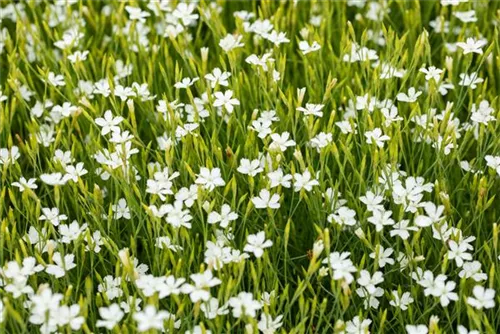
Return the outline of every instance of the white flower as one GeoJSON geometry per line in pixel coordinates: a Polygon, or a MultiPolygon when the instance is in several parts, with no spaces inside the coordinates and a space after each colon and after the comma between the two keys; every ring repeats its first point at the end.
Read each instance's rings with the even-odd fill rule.
{"type": "Polygon", "coordinates": [[[0,148],[0,165],[9,165],[14,163],[20,157],[19,148],[16,146],[12,146],[11,149],[5,148],[0,148]]]}
{"type": "Polygon", "coordinates": [[[134,281],[137,287],[146,297],[150,297],[154,295],[159,289],[162,282],[162,278],[153,276],[154,275],[142,275],[134,281]]]}
{"type": "Polygon", "coordinates": [[[453,259],[454,259],[458,267],[462,267],[464,263],[464,259],[466,261],[471,261],[472,259],[472,255],[466,251],[472,250],[472,246],[471,246],[466,242],[461,242],[457,243],[457,242],[453,240],[449,240],[448,243],[449,248],[448,255],[448,259],[452,260],[453,259]]]}
{"type": "MultiPolygon", "coordinates": [[[[394,77],[398,78],[402,78],[406,72],[406,70],[404,69],[399,69],[390,65],[390,64],[386,63],[382,63],[380,69],[380,78],[383,79],[389,79],[394,77]]],[[[374,64],[375,68],[376,64],[374,64]]]]}
{"type": "Polygon", "coordinates": [[[327,258],[322,261],[322,263],[328,264],[333,271],[332,279],[336,280],[340,280],[344,279],[347,284],[350,284],[354,279],[353,275],[350,273],[358,271],[352,262],[349,258],[351,252],[341,252],[343,253],[336,252],[332,252],[327,258]]]}
{"type": "Polygon", "coordinates": [[[141,98],[141,101],[144,102],[152,100],[156,99],[156,95],[152,96],[149,90],[148,85],[147,83],[140,84],[136,82],[135,81],[132,85],[133,88],[136,92],[136,96],[141,98]]]}
{"type": "Polygon", "coordinates": [[[223,228],[224,228],[228,227],[230,222],[235,220],[239,217],[236,213],[231,211],[231,207],[229,205],[225,204],[221,206],[221,211],[220,213],[216,212],[212,212],[208,215],[207,222],[210,224],[214,224],[219,223],[219,225],[223,228]]]}
{"type": "Polygon", "coordinates": [[[270,315],[263,313],[261,313],[261,315],[260,319],[258,323],[258,328],[262,333],[267,334],[272,334],[279,330],[283,324],[282,321],[283,316],[281,315],[277,316],[274,320],[270,315]]]}
{"type": "Polygon", "coordinates": [[[198,14],[192,13],[196,10],[197,6],[197,5],[193,3],[178,3],[175,9],[172,13],[173,16],[181,21],[184,26],[189,27],[187,26],[192,26],[196,24],[196,20],[200,17],[199,16],[198,14]]]}
{"type": "Polygon", "coordinates": [[[457,329],[457,333],[460,334],[479,334],[481,333],[477,330],[470,330],[470,331],[465,327],[461,325],[458,325],[457,329]]]}
{"type": "Polygon", "coordinates": [[[327,217],[327,221],[330,223],[334,222],[342,226],[352,226],[356,225],[357,221],[355,217],[357,213],[353,210],[345,206],[342,206],[335,211],[335,213],[331,214],[327,217]]]}
{"type": "Polygon", "coordinates": [[[249,56],[245,59],[246,62],[252,65],[254,65],[262,67],[263,71],[267,72],[268,70],[268,63],[272,63],[276,60],[273,58],[271,58],[272,54],[270,53],[266,53],[259,58],[257,55],[253,54],[249,56]]]}
{"type": "Polygon", "coordinates": [[[273,43],[277,46],[284,43],[288,43],[291,41],[287,38],[286,37],[286,32],[277,32],[276,30],[272,30],[271,33],[267,33],[263,34],[263,37],[273,43]]]}
{"type": "Polygon", "coordinates": [[[133,87],[125,87],[121,85],[116,85],[114,90],[113,93],[115,96],[120,98],[122,102],[123,101],[127,101],[128,98],[136,96],[136,92],[131,88],[133,87]]]}
{"type": "Polygon", "coordinates": [[[178,89],[182,89],[182,88],[186,89],[191,86],[197,81],[200,79],[197,77],[193,78],[193,79],[186,77],[187,78],[183,78],[181,81],[174,84],[174,87],[178,89]]]}
{"type": "Polygon", "coordinates": [[[183,201],[185,206],[189,208],[193,206],[194,202],[198,199],[197,193],[199,188],[195,185],[197,184],[192,184],[189,188],[185,187],[179,189],[175,195],[175,200],[178,201],[183,201]]]}
{"type": "Polygon", "coordinates": [[[227,304],[223,305],[219,308],[219,300],[216,298],[211,297],[207,302],[201,304],[200,307],[201,310],[208,319],[214,319],[219,315],[224,315],[229,313],[228,307],[227,304]]]}
{"type": "Polygon", "coordinates": [[[471,10],[467,11],[457,11],[453,12],[453,15],[458,18],[458,19],[464,23],[476,22],[477,21],[477,17],[475,15],[475,10],[471,10]]]}
{"type": "Polygon", "coordinates": [[[410,292],[405,292],[400,296],[398,292],[399,291],[393,290],[392,293],[393,298],[390,302],[390,305],[397,307],[404,311],[405,310],[407,310],[409,305],[414,302],[414,300],[411,296],[410,292]]]}
{"type": "Polygon", "coordinates": [[[313,186],[315,186],[319,185],[319,183],[316,179],[312,178],[311,174],[307,169],[303,174],[297,173],[294,174],[294,191],[298,192],[302,190],[303,189],[307,191],[311,191],[313,186]]]}
{"type": "Polygon", "coordinates": [[[426,227],[430,226],[435,223],[438,223],[443,220],[442,214],[444,211],[444,206],[441,205],[437,207],[434,203],[430,202],[425,202],[420,205],[424,208],[426,215],[419,215],[415,217],[415,225],[422,227],[426,227]]]}
{"type": "Polygon", "coordinates": [[[405,326],[407,334],[427,334],[428,332],[428,327],[425,325],[407,325],[405,326]]]}
{"type": "Polygon", "coordinates": [[[64,326],[68,325],[74,331],[78,331],[81,327],[85,321],[85,319],[83,316],[79,316],[80,312],[80,307],[78,304],[74,304],[70,306],[62,305],[57,311],[57,316],[56,314],[57,321],[59,326],[64,326]]]}
{"type": "Polygon", "coordinates": [[[299,48],[303,55],[305,55],[311,52],[313,52],[319,50],[321,47],[318,42],[314,41],[311,45],[306,41],[300,41],[299,44],[299,48]]]}
{"type": "Polygon", "coordinates": [[[209,191],[209,192],[213,191],[216,187],[220,187],[226,184],[222,178],[220,169],[218,168],[209,169],[205,167],[200,167],[200,173],[194,183],[201,185],[205,189],[209,191]]]}
{"type": "Polygon", "coordinates": [[[367,210],[371,212],[384,210],[384,208],[382,203],[384,198],[381,196],[372,192],[373,191],[367,191],[365,195],[360,197],[359,200],[367,206],[367,210]]]}
{"type": "Polygon", "coordinates": [[[444,6],[457,6],[461,3],[465,3],[469,1],[470,0],[440,0],[441,5],[444,6]]]}
{"type": "Polygon", "coordinates": [[[12,186],[15,186],[19,188],[20,192],[22,192],[29,189],[37,189],[38,187],[35,182],[36,180],[36,178],[31,178],[28,180],[25,179],[27,178],[22,177],[18,180],[20,181],[14,182],[13,181],[12,186]]]}
{"type": "Polygon", "coordinates": [[[262,172],[263,170],[261,163],[258,159],[255,159],[251,161],[248,159],[244,158],[240,160],[240,165],[237,169],[237,171],[243,174],[253,177],[262,172]]]}
{"type": "Polygon", "coordinates": [[[184,334],[212,334],[212,331],[208,329],[205,328],[207,327],[203,327],[199,325],[195,325],[191,330],[187,330],[184,334]]]}
{"type": "Polygon", "coordinates": [[[68,117],[75,114],[79,108],[68,102],[66,102],[61,105],[56,105],[52,108],[50,113],[53,120],[58,120],[62,117],[68,117]]]}
{"type": "Polygon", "coordinates": [[[53,161],[57,163],[59,163],[64,167],[68,164],[70,164],[74,162],[74,160],[71,155],[71,151],[63,151],[59,149],[57,149],[54,154],[53,161]]]}
{"type": "Polygon", "coordinates": [[[140,298],[134,298],[133,296],[129,296],[127,300],[125,301],[120,302],[120,306],[125,313],[130,313],[131,310],[136,312],[140,311],[140,305],[142,301],[140,298]]]}
{"type": "Polygon", "coordinates": [[[174,252],[176,252],[183,249],[181,246],[173,244],[172,243],[171,239],[167,236],[164,236],[156,238],[155,246],[159,248],[160,249],[169,249],[174,252]]]}
{"type": "Polygon", "coordinates": [[[112,134],[111,138],[108,140],[112,143],[118,144],[122,144],[132,140],[134,137],[135,136],[131,135],[129,131],[123,131],[122,133],[121,129],[116,130],[118,131],[113,131],[112,134]]]}
{"type": "Polygon", "coordinates": [[[366,142],[369,144],[375,143],[378,147],[383,148],[384,146],[384,142],[390,140],[390,137],[382,134],[382,130],[380,128],[376,128],[372,131],[367,131],[365,132],[366,142]]]}
{"type": "Polygon", "coordinates": [[[357,281],[358,284],[365,289],[370,294],[374,293],[376,289],[378,284],[381,284],[384,280],[382,272],[378,271],[376,271],[373,275],[373,276],[366,270],[361,270],[360,272],[360,276],[357,281]]]}
{"type": "Polygon", "coordinates": [[[65,80],[63,76],[61,75],[56,75],[55,73],[51,72],[49,72],[47,80],[48,83],[55,87],[61,86],[65,86],[65,80]]]}
{"type": "Polygon", "coordinates": [[[461,86],[465,86],[470,88],[473,89],[477,88],[477,84],[481,83],[485,80],[483,79],[478,77],[478,73],[473,71],[470,75],[466,73],[462,73],[459,75],[461,80],[459,81],[459,85],[461,86]]]}
{"type": "Polygon", "coordinates": [[[487,100],[482,100],[477,107],[475,103],[472,105],[471,114],[471,120],[476,123],[480,123],[486,125],[490,122],[494,121],[496,119],[494,115],[491,114],[494,112],[494,109],[492,108],[487,100]]]}
{"type": "Polygon", "coordinates": [[[421,91],[415,91],[417,90],[413,87],[410,87],[408,91],[408,94],[404,93],[398,93],[396,97],[398,101],[411,103],[416,101],[417,99],[422,93],[421,91]]]}
{"type": "Polygon", "coordinates": [[[339,128],[343,134],[355,133],[357,132],[356,130],[357,124],[355,123],[352,124],[347,120],[343,121],[340,121],[335,123],[336,126],[339,127],[339,128]]]}
{"type": "Polygon", "coordinates": [[[456,288],[456,283],[452,281],[445,281],[445,279],[437,279],[442,275],[439,275],[434,282],[435,286],[433,287],[434,291],[433,295],[439,298],[442,306],[445,307],[449,305],[450,301],[458,301],[458,295],[452,291],[456,288]]]}
{"type": "Polygon", "coordinates": [[[233,91],[231,90],[226,90],[224,93],[220,92],[215,92],[214,94],[215,100],[213,104],[216,107],[221,107],[223,106],[227,111],[230,115],[232,113],[234,108],[233,106],[236,105],[240,105],[240,103],[238,99],[232,97],[233,95],[233,91]]]}
{"type": "Polygon", "coordinates": [[[137,7],[127,6],[126,5],[125,10],[128,12],[130,20],[137,20],[142,23],[144,23],[146,22],[146,18],[150,16],[150,13],[145,11],[142,11],[141,8],[137,7]]]}
{"type": "Polygon", "coordinates": [[[463,49],[464,50],[464,54],[472,53],[483,54],[482,47],[486,45],[487,41],[482,39],[478,40],[477,40],[473,38],[468,38],[467,37],[466,42],[457,42],[457,46],[463,49]]]}
{"type": "Polygon", "coordinates": [[[264,253],[264,249],[267,248],[271,247],[274,243],[270,240],[266,240],[265,231],[261,231],[256,234],[252,234],[247,236],[247,243],[244,248],[244,251],[249,253],[253,253],[255,257],[260,258],[264,253]]]}
{"type": "Polygon", "coordinates": [[[80,177],[87,174],[89,172],[84,168],[84,164],[82,162],[78,162],[76,166],[68,165],[65,169],[67,174],[64,176],[69,179],[67,180],[72,180],[73,182],[77,182],[80,177]]]}
{"type": "Polygon", "coordinates": [[[381,232],[382,231],[384,226],[390,226],[395,224],[394,220],[391,218],[392,212],[393,211],[382,209],[384,210],[377,210],[373,211],[373,215],[372,216],[368,218],[368,223],[369,222],[375,225],[375,228],[377,232],[381,232]]]}
{"type": "Polygon", "coordinates": [[[295,141],[292,140],[288,138],[290,138],[290,134],[287,132],[283,132],[281,135],[276,133],[271,134],[271,139],[273,140],[269,148],[275,150],[281,150],[281,152],[285,152],[287,148],[287,147],[294,146],[296,145],[295,141]]]}
{"type": "Polygon", "coordinates": [[[263,209],[268,208],[273,209],[277,209],[281,206],[279,202],[280,198],[279,194],[274,194],[271,196],[270,192],[266,189],[262,189],[260,192],[258,197],[253,197],[251,201],[257,209],[263,209]]]}
{"type": "Polygon", "coordinates": [[[352,63],[357,62],[362,62],[370,60],[376,60],[379,58],[375,50],[370,49],[366,47],[362,47],[354,43],[352,43],[350,53],[346,54],[344,54],[343,59],[344,62],[348,62],[352,63]]]}
{"type": "Polygon", "coordinates": [[[151,329],[162,330],[164,329],[164,321],[170,318],[172,316],[169,312],[161,310],[157,311],[156,307],[152,305],[146,305],[142,311],[137,312],[133,315],[133,319],[137,322],[137,329],[139,332],[143,332],[147,331],[151,329]]]}
{"type": "Polygon", "coordinates": [[[58,293],[52,293],[51,288],[46,284],[41,284],[36,294],[32,292],[30,296],[30,300],[28,303],[31,313],[29,320],[30,323],[38,325],[42,325],[41,330],[42,333],[55,332],[57,329],[57,325],[61,319],[58,319],[59,315],[57,312],[60,307],[60,303],[63,298],[63,295],[58,293]]]}
{"type": "Polygon", "coordinates": [[[384,268],[386,264],[391,264],[392,266],[395,262],[393,258],[390,256],[393,254],[394,250],[390,247],[385,249],[382,245],[378,245],[375,252],[370,253],[370,258],[375,259],[378,264],[380,268],[384,268]]]}
{"type": "Polygon", "coordinates": [[[232,314],[234,318],[239,318],[243,316],[247,316],[252,318],[256,318],[256,312],[262,308],[262,304],[258,301],[254,299],[252,294],[247,292],[240,292],[237,297],[233,297],[229,299],[228,303],[232,310],[232,314]]]}
{"type": "Polygon", "coordinates": [[[62,224],[58,226],[59,233],[61,236],[60,242],[68,244],[75,240],[77,240],[80,235],[86,230],[87,226],[87,224],[83,224],[81,227],[78,222],[76,220],[71,223],[72,224],[66,225],[62,224]]]}
{"type": "Polygon", "coordinates": [[[425,80],[429,81],[429,80],[433,79],[436,83],[440,81],[441,74],[444,72],[442,69],[436,68],[435,66],[431,66],[428,68],[420,68],[420,70],[419,71],[425,74],[425,80]]]}
{"type": "Polygon", "coordinates": [[[102,79],[96,82],[95,81],[93,93],[103,95],[104,97],[108,97],[111,93],[110,85],[106,79],[102,79]]]}
{"type": "Polygon", "coordinates": [[[209,289],[222,283],[220,279],[213,277],[212,271],[208,270],[202,273],[189,275],[193,281],[195,285],[188,284],[184,284],[181,288],[182,293],[189,294],[192,302],[195,303],[201,300],[203,301],[207,301],[211,298],[209,289]]]}
{"type": "Polygon", "coordinates": [[[465,262],[462,267],[462,269],[459,273],[459,277],[462,278],[471,278],[475,281],[478,282],[483,281],[487,279],[487,275],[481,271],[481,263],[478,261],[473,261],[471,262],[465,262]]]}
{"type": "Polygon", "coordinates": [[[67,216],[63,214],[60,214],[59,209],[57,208],[42,208],[42,213],[43,213],[39,218],[39,220],[46,220],[48,221],[55,226],[58,226],[61,221],[67,220],[67,216]]]}
{"type": "Polygon", "coordinates": [[[347,334],[369,334],[369,327],[372,322],[372,320],[368,319],[361,320],[359,316],[355,316],[351,321],[347,321],[346,325],[345,330],[347,334]]]}
{"type": "Polygon", "coordinates": [[[91,250],[95,252],[95,253],[99,253],[101,249],[101,247],[104,243],[101,236],[101,232],[98,230],[93,232],[91,237],[90,238],[90,243],[88,239],[84,240],[88,243],[84,250],[89,251],[91,250]]]}
{"type": "Polygon", "coordinates": [[[500,156],[498,156],[486,155],[485,158],[488,168],[489,167],[495,170],[498,175],[500,176],[500,156]]]}
{"type": "Polygon", "coordinates": [[[407,240],[408,239],[410,235],[409,231],[418,231],[418,228],[414,226],[408,226],[409,224],[409,220],[401,220],[401,221],[393,225],[393,229],[389,232],[391,237],[398,236],[403,240],[407,240]]]}
{"type": "Polygon", "coordinates": [[[60,278],[64,276],[66,272],[76,267],[74,260],[75,256],[72,254],[66,254],[63,259],[59,252],[55,252],[52,257],[52,259],[55,264],[51,264],[47,265],[46,272],[56,277],[56,278],[60,278]]]}
{"type": "Polygon", "coordinates": [[[270,127],[273,123],[271,121],[263,120],[254,120],[256,121],[252,121],[252,126],[249,128],[251,129],[257,132],[258,132],[258,136],[259,138],[264,139],[268,135],[272,133],[272,131],[270,127]]]}
{"type": "Polygon", "coordinates": [[[101,127],[102,127],[101,134],[105,135],[112,131],[118,131],[121,129],[117,126],[125,119],[121,116],[113,117],[111,110],[107,110],[104,114],[104,118],[99,118],[95,119],[95,123],[101,127]]]}
{"type": "Polygon", "coordinates": [[[179,139],[184,137],[190,134],[196,137],[198,134],[193,130],[195,130],[199,127],[199,123],[185,123],[183,126],[179,125],[177,127],[175,133],[177,139],[179,139]]]}
{"type": "Polygon", "coordinates": [[[333,137],[331,133],[327,133],[321,132],[320,133],[310,140],[310,143],[311,147],[316,148],[318,152],[319,153],[320,153],[322,148],[326,147],[328,145],[333,141],[333,137]]]}
{"type": "Polygon", "coordinates": [[[237,35],[233,35],[229,34],[224,37],[224,38],[220,40],[219,45],[226,53],[236,48],[238,48],[244,46],[244,45],[245,44],[241,43],[242,37],[243,36],[237,35]]]}
{"type": "Polygon", "coordinates": [[[270,188],[281,186],[286,188],[290,188],[291,186],[292,175],[288,174],[284,174],[281,168],[278,168],[277,170],[268,173],[267,176],[269,178],[270,184],[270,188]]]}
{"type": "Polygon", "coordinates": [[[130,220],[131,219],[130,210],[125,199],[124,198],[120,198],[117,204],[113,205],[112,204],[112,209],[114,213],[114,214],[113,218],[119,220],[117,219],[124,218],[128,220],[130,220]]]}
{"type": "Polygon", "coordinates": [[[222,72],[222,70],[218,67],[213,69],[212,73],[205,75],[205,79],[211,82],[211,88],[215,88],[217,84],[227,87],[229,84],[228,79],[231,75],[231,73],[227,72],[222,72]]]}
{"type": "Polygon", "coordinates": [[[467,303],[477,309],[481,309],[485,308],[486,309],[493,308],[495,305],[495,301],[494,299],[496,294],[494,289],[485,288],[481,286],[477,285],[473,288],[473,297],[467,297],[467,303]]]}
{"type": "Polygon", "coordinates": [[[100,320],[97,320],[96,325],[98,327],[103,327],[109,330],[113,329],[122,319],[124,315],[124,313],[121,309],[118,304],[112,304],[108,307],[100,307],[99,310],[100,320]]]}
{"type": "Polygon", "coordinates": [[[108,275],[103,278],[103,283],[98,285],[98,291],[101,293],[105,293],[107,297],[110,301],[123,295],[123,290],[120,288],[121,284],[121,277],[116,277],[116,278],[110,275],[108,275]]]}
{"type": "Polygon", "coordinates": [[[172,204],[161,205],[160,211],[167,214],[167,217],[165,218],[166,222],[175,228],[185,227],[189,229],[192,227],[190,221],[194,218],[190,215],[190,211],[188,209],[184,209],[184,205],[182,201],[176,201],[172,204]]]}
{"type": "Polygon", "coordinates": [[[68,56],[68,60],[72,61],[70,62],[74,64],[76,64],[75,63],[83,61],[87,59],[87,55],[90,53],[87,50],[82,52],[81,51],[77,51],[72,54],[68,56]]]}
{"type": "Polygon", "coordinates": [[[439,93],[444,96],[447,95],[448,91],[454,89],[454,85],[450,83],[445,82],[441,82],[438,88],[439,93]]]}
{"type": "Polygon", "coordinates": [[[297,111],[301,111],[305,114],[303,115],[312,115],[316,116],[321,117],[323,116],[323,112],[320,111],[323,109],[324,105],[320,104],[318,104],[306,103],[305,109],[304,107],[299,107],[298,106],[297,111]]]}
{"type": "Polygon", "coordinates": [[[382,107],[381,112],[383,115],[385,120],[384,125],[387,127],[394,122],[395,122],[403,120],[403,118],[399,116],[397,107],[393,105],[388,108],[383,108],[382,107]]]}
{"type": "Polygon", "coordinates": [[[273,29],[273,25],[270,20],[266,19],[265,20],[257,19],[255,22],[249,25],[244,25],[246,26],[244,28],[246,32],[252,32],[262,36],[267,33],[273,29]]]}

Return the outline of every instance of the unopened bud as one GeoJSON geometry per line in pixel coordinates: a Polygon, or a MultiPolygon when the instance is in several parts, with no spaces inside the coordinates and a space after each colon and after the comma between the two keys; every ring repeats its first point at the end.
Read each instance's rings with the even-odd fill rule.
{"type": "Polygon", "coordinates": [[[297,88],[297,94],[298,104],[301,105],[303,101],[304,96],[306,91],[306,87],[302,87],[304,88],[297,88]]]}
{"type": "Polygon", "coordinates": [[[328,268],[326,267],[321,267],[319,270],[319,275],[320,277],[324,277],[328,275],[328,268]]]}
{"type": "Polygon", "coordinates": [[[202,47],[200,50],[201,54],[202,62],[205,63],[208,61],[208,57],[209,49],[208,47],[202,47]]]}
{"type": "Polygon", "coordinates": [[[313,257],[316,258],[321,254],[324,248],[324,244],[323,240],[318,240],[314,243],[313,248],[313,257]]]}
{"type": "Polygon", "coordinates": [[[445,65],[447,70],[451,73],[453,68],[453,58],[450,56],[446,56],[445,61],[445,65]]]}

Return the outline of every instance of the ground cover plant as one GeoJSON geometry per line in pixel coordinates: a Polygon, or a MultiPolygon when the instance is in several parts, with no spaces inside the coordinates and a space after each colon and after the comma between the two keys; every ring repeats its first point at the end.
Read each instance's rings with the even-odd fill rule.
{"type": "Polygon", "coordinates": [[[442,0],[438,1],[167,1],[0,1],[0,333],[410,333],[500,333],[500,259],[499,232],[500,210],[500,88],[499,1],[442,0]]]}

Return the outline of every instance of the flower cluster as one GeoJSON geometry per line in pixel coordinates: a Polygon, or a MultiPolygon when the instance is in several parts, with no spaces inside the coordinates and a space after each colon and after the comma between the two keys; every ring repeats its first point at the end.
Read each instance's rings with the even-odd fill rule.
{"type": "Polygon", "coordinates": [[[500,333],[500,276],[500,107],[499,90],[500,48],[498,33],[500,2],[457,0],[408,1],[364,0],[319,1],[119,1],[60,0],[42,3],[7,1],[0,4],[0,330],[9,333],[332,333],[336,334],[381,333],[500,333]]]}

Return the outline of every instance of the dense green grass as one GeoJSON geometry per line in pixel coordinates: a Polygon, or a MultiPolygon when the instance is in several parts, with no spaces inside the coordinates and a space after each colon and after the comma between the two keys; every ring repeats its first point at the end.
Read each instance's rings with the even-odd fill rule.
{"type": "Polygon", "coordinates": [[[134,333],[138,332],[251,333],[500,333],[500,249],[498,241],[500,214],[500,46],[499,41],[500,1],[233,1],[201,2],[88,1],[19,2],[0,1],[0,264],[0,333],[134,333]],[[212,187],[205,174],[221,172],[212,187]],[[491,297],[479,305],[482,286],[491,297]],[[399,307],[394,295],[413,300],[399,307]],[[208,282],[194,287],[204,273],[208,282]],[[136,310],[125,305],[140,301],[136,310]],[[33,177],[35,186],[22,185],[33,177]],[[225,76],[213,83],[213,74],[225,76]],[[77,61],[75,51],[86,53],[77,61]],[[264,203],[268,194],[274,204],[264,203]],[[408,224],[407,235],[400,227],[408,224]]]}

